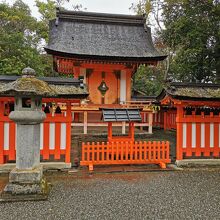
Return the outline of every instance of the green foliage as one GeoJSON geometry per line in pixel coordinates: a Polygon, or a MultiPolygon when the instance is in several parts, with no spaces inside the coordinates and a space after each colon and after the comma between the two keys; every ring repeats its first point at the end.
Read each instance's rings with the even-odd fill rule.
{"type": "Polygon", "coordinates": [[[220,82],[220,4],[219,0],[205,0],[201,1],[193,0],[140,0],[138,4],[134,7],[137,13],[145,11],[148,16],[148,24],[153,25],[154,29],[154,35],[155,44],[159,46],[159,50],[163,49],[164,52],[169,55],[167,61],[168,65],[164,68],[165,77],[173,81],[194,82],[220,82]]]}
{"type": "Polygon", "coordinates": [[[133,88],[138,91],[142,92],[148,96],[154,96],[159,95],[163,87],[163,74],[161,74],[162,70],[162,66],[154,67],[156,66],[149,66],[141,65],[138,70],[133,79],[133,88]]]}
{"type": "MultiPolygon", "coordinates": [[[[69,0],[49,0],[45,1],[41,0],[35,0],[36,5],[38,8],[38,10],[41,15],[41,19],[39,23],[39,28],[38,30],[40,35],[44,38],[46,42],[48,42],[49,28],[49,21],[56,18],[56,9],[57,7],[62,8],[62,5],[65,3],[71,1],[69,0]]],[[[82,5],[73,5],[73,10],[77,11],[82,9],[82,5]]]]}
{"type": "Polygon", "coordinates": [[[47,56],[40,54],[40,49],[39,45],[41,44],[42,38],[37,32],[39,25],[38,21],[32,17],[29,7],[20,0],[18,0],[11,6],[5,3],[0,3],[0,74],[21,74],[22,69],[28,66],[36,70],[38,75],[45,75],[45,70],[47,70],[47,73],[51,72],[51,62],[47,56]]]}
{"type": "Polygon", "coordinates": [[[37,0],[35,1],[37,8],[38,6],[38,10],[41,15],[41,19],[39,23],[39,27],[38,31],[42,38],[44,38],[46,42],[48,42],[49,26],[49,20],[51,20],[55,18],[56,16],[56,8],[57,2],[52,0],[47,0],[47,2],[41,1],[42,0],[37,0]]]}
{"type": "MultiPolygon", "coordinates": [[[[52,58],[44,53],[43,47],[48,40],[49,26],[49,20],[54,19],[56,14],[56,7],[60,6],[66,2],[69,2],[69,0],[49,0],[45,1],[37,0],[35,2],[41,15],[40,21],[37,21],[37,19],[31,16],[31,12],[29,7],[21,0],[16,0],[14,4],[11,6],[6,3],[0,3],[0,74],[8,74],[17,75],[21,74],[22,69],[28,66],[34,69],[38,75],[43,76],[49,76],[54,75],[52,68],[52,58]]],[[[74,10],[79,10],[83,6],[79,5],[73,6],[74,10]]]]}
{"type": "Polygon", "coordinates": [[[137,14],[140,15],[146,14],[147,18],[150,13],[152,8],[151,1],[152,0],[139,0],[138,3],[132,3],[131,7],[129,8],[132,10],[137,14]]]}
{"type": "Polygon", "coordinates": [[[170,66],[170,77],[177,80],[191,82],[213,82],[217,81],[217,77],[220,73],[218,68],[220,60],[220,5],[218,1],[209,0],[201,1],[192,0],[192,1],[185,0],[179,1],[170,1],[166,0],[163,9],[163,14],[165,29],[160,33],[165,44],[172,50],[173,54],[170,66]]]}

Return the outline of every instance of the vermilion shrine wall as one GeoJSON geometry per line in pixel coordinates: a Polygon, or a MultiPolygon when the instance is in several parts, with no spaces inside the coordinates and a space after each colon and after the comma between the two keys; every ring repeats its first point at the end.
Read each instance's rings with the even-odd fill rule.
{"type": "Polygon", "coordinates": [[[131,79],[133,70],[133,66],[126,67],[125,65],[112,63],[88,63],[84,62],[80,63],[75,61],[71,59],[67,59],[56,57],[55,59],[57,63],[57,72],[67,74],[72,74],[74,78],[78,78],[80,76],[84,76],[84,83],[86,83],[88,87],[89,93],[89,99],[92,104],[103,104],[102,95],[98,88],[103,80],[107,84],[108,89],[104,97],[104,104],[119,104],[121,100],[121,102],[130,101],[131,99],[131,79]]]}

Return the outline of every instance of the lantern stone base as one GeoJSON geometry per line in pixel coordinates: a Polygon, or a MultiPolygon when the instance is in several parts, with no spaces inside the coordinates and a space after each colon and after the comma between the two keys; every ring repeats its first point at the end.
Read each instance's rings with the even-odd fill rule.
{"type": "Polygon", "coordinates": [[[37,166],[39,167],[29,170],[22,170],[15,168],[10,172],[9,177],[9,183],[29,184],[36,184],[40,183],[41,180],[43,176],[43,167],[41,166],[37,166]]]}
{"type": "Polygon", "coordinates": [[[0,201],[17,201],[38,200],[43,200],[47,199],[50,188],[47,182],[43,177],[43,171],[42,166],[40,166],[32,170],[20,170],[16,169],[16,168],[11,171],[9,175],[9,182],[5,187],[3,192],[0,198],[0,201]]]}

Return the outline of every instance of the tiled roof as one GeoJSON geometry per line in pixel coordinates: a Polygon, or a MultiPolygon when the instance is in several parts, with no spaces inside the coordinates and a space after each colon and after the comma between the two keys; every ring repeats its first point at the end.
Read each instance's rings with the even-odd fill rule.
{"type": "Polygon", "coordinates": [[[45,48],[48,53],[53,54],[58,52],[75,56],[87,56],[104,58],[120,58],[126,60],[128,59],[133,60],[163,60],[166,56],[162,55],[155,49],[152,41],[150,28],[145,25],[145,20],[143,16],[109,14],[85,12],[65,11],[58,11],[57,15],[57,19],[50,21],[49,43],[45,48]]]}

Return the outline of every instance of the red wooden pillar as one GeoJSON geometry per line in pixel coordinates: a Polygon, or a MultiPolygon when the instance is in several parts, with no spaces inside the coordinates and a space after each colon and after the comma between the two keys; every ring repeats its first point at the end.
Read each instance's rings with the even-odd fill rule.
{"type": "Polygon", "coordinates": [[[112,122],[108,122],[108,140],[109,142],[112,141],[112,122]]]}
{"type": "Polygon", "coordinates": [[[176,119],[177,125],[177,130],[176,132],[177,136],[176,141],[177,139],[176,146],[176,159],[178,160],[182,160],[183,158],[182,148],[183,138],[183,124],[181,119],[183,118],[183,107],[184,106],[181,105],[177,106],[177,115],[176,119]]]}
{"type": "Polygon", "coordinates": [[[75,67],[74,78],[78,79],[78,78],[80,75],[80,67],[75,67]]]}
{"type": "Polygon", "coordinates": [[[74,112],[74,122],[78,123],[79,121],[79,112],[74,112]]]}
{"type": "Polygon", "coordinates": [[[214,151],[213,156],[217,156],[215,157],[219,156],[219,145],[220,147],[219,138],[219,133],[220,133],[219,129],[219,125],[218,121],[220,121],[220,118],[217,118],[220,117],[220,112],[216,119],[214,125],[214,151]]]}
{"type": "Polygon", "coordinates": [[[4,153],[3,155],[4,149],[4,123],[2,119],[3,119],[4,115],[4,102],[0,100],[0,164],[3,164],[4,162],[4,153]]]}
{"type": "Polygon", "coordinates": [[[0,117],[1,119],[4,115],[4,101],[1,101],[0,99],[0,117]]]}
{"type": "Polygon", "coordinates": [[[69,102],[67,102],[66,107],[67,110],[66,115],[67,119],[68,117],[68,122],[66,124],[66,150],[65,161],[66,163],[70,163],[71,161],[71,155],[70,157],[71,153],[71,126],[72,118],[71,107],[71,103],[69,102]]]}
{"type": "Polygon", "coordinates": [[[132,142],[133,140],[134,142],[134,122],[130,122],[129,125],[129,136],[132,142]]]}
{"type": "Polygon", "coordinates": [[[167,129],[167,111],[164,111],[164,131],[168,130],[167,129]]]}

